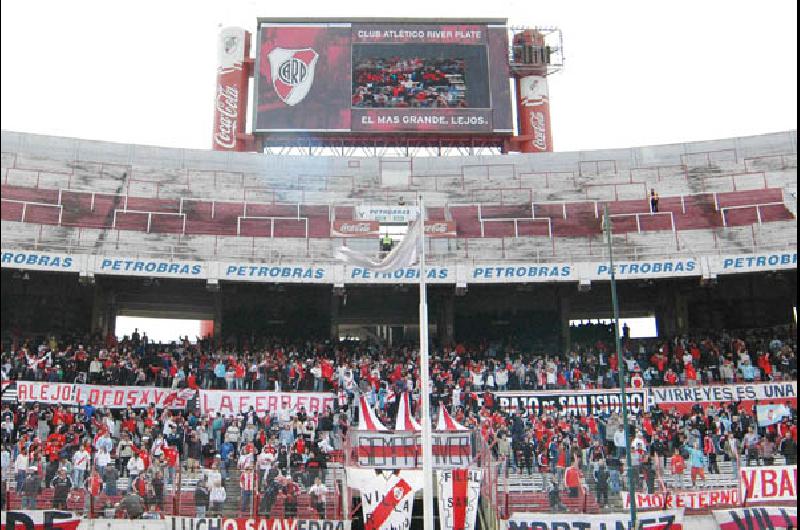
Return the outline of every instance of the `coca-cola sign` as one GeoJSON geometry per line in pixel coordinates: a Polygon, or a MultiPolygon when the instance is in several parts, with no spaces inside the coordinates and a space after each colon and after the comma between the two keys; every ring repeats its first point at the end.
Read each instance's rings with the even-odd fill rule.
{"type": "Polygon", "coordinates": [[[219,36],[218,50],[217,85],[214,112],[214,125],[212,146],[214,150],[226,151],[231,150],[241,150],[245,147],[237,140],[237,134],[245,132],[245,118],[247,99],[248,75],[244,67],[244,63],[249,53],[249,34],[244,29],[235,27],[222,28],[219,36]]]}
{"type": "Polygon", "coordinates": [[[380,224],[376,221],[366,220],[338,220],[333,222],[332,231],[332,237],[359,237],[363,238],[376,237],[379,235],[380,224]]]}
{"type": "Polygon", "coordinates": [[[425,233],[426,237],[437,238],[448,238],[456,237],[456,223],[449,221],[427,221],[425,225],[425,233]]]}
{"type": "Polygon", "coordinates": [[[217,125],[214,136],[214,144],[224,149],[234,149],[236,145],[236,138],[239,100],[239,89],[235,86],[228,86],[218,85],[215,111],[217,116],[217,125]]]}

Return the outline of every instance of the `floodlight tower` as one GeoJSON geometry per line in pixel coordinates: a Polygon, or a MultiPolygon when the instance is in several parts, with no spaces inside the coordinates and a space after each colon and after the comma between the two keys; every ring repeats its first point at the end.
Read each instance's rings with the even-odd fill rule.
{"type": "Polygon", "coordinates": [[[512,140],[512,149],[526,153],[549,152],[553,151],[553,144],[550,115],[549,94],[547,76],[558,71],[563,67],[562,36],[560,29],[549,27],[510,27],[511,41],[510,70],[515,82],[517,111],[518,133],[512,140]]]}

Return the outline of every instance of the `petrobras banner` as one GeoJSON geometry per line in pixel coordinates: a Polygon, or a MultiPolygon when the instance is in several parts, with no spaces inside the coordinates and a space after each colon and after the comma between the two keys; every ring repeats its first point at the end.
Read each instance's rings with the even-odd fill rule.
{"type": "Polygon", "coordinates": [[[452,469],[452,470],[439,470],[436,475],[437,479],[440,526],[440,530],[474,530],[479,502],[482,474],[481,469],[452,469]]]}
{"type": "MultiPolygon", "coordinates": [[[[503,391],[494,393],[496,404],[505,412],[517,412],[524,416],[539,416],[544,414],[567,415],[574,413],[583,415],[602,414],[618,414],[622,412],[621,405],[622,401],[618,390],[582,390],[560,391],[534,391],[503,391]]],[[[630,413],[640,414],[648,410],[646,390],[627,389],[627,402],[630,413]]]]}
{"type": "MultiPolygon", "coordinates": [[[[640,509],[673,509],[678,508],[696,510],[727,506],[735,506],[739,504],[739,491],[735,488],[723,489],[688,491],[680,491],[665,493],[636,493],[636,507],[640,509]]],[[[630,494],[626,492],[621,492],[624,509],[630,508],[630,494]]]]}
{"type": "Polygon", "coordinates": [[[210,390],[200,389],[199,394],[199,403],[202,413],[214,416],[217,412],[225,416],[248,412],[252,406],[259,417],[282,410],[298,411],[304,408],[309,414],[325,412],[329,409],[333,409],[336,398],[335,394],[327,393],[277,392],[224,390],[210,390]]]}
{"type": "Polygon", "coordinates": [[[797,507],[752,507],[750,508],[741,508],[713,511],[714,518],[718,525],[720,530],[774,530],[783,528],[792,529],[797,529],[797,507]]]}
{"type": "Polygon", "coordinates": [[[5,511],[0,512],[0,529],[5,530],[77,530],[82,520],[79,515],[68,511],[46,510],[13,510],[5,511]]]}
{"type": "Polygon", "coordinates": [[[76,406],[89,405],[99,408],[119,409],[128,407],[145,408],[152,404],[159,408],[173,408],[180,409],[185,408],[196,393],[190,389],[167,389],[151,387],[86,385],[82,384],[16,381],[16,398],[19,403],[28,403],[35,402],[56,405],[76,406]]]}
{"type": "Polygon", "coordinates": [[[219,280],[234,280],[279,283],[307,283],[332,284],[334,279],[331,266],[320,265],[313,263],[285,264],[275,265],[277,264],[239,262],[226,262],[218,264],[219,280]]]}
{"type": "MultiPolygon", "coordinates": [[[[2,251],[2,267],[31,270],[77,272],[104,275],[135,276],[164,278],[262,282],[266,283],[367,284],[412,284],[420,281],[420,270],[416,265],[389,272],[377,272],[364,267],[350,267],[335,261],[306,261],[271,263],[244,261],[186,261],[165,259],[83,255],[9,249],[2,251]]],[[[610,270],[607,262],[564,262],[536,263],[498,260],[494,261],[439,264],[432,262],[426,269],[426,281],[435,284],[495,284],[610,281],[610,270]]],[[[616,279],[632,280],[705,276],[710,275],[796,268],[796,253],[786,252],[767,255],[748,255],[723,257],[683,258],[643,261],[628,261],[615,263],[616,279]]],[[[373,237],[373,220],[337,221],[332,228],[339,237],[373,237]]],[[[452,237],[452,227],[448,221],[430,224],[429,237],[452,237]]]]}
{"type": "Polygon", "coordinates": [[[797,465],[792,466],[776,466],[744,467],[740,468],[740,496],[745,503],[769,501],[797,500],[797,465]]]}
{"type": "MultiPolygon", "coordinates": [[[[372,283],[376,284],[387,283],[391,284],[404,283],[419,283],[421,273],[419,267],[405,267],[389,272],[376,272],[364,267],[346,266],[344,275],[345,283],[372,283]]],[[[426,267],[425,276],[426,282],[431,283],[455,283],[456,279],[456,267],[447,267],[429,266],[426,267]]]]}
{"type": "Polygon", "coordinates": [[[499,263],[497,264],[485,264],[470,266],[466,278],[467,283],[525,283],[559,281],[579,281],[579,276],[575,266],[567,263],[534,264],[516,263],[499,263]]]}
{"type": "Polygon", "coordinates": [[[3,249],[0,253],[0,261],[3,268],[12,268],[34,270],[64,272],[79,272],[86,269],[87,255],[72,255],[61,253],[57,253],[42,251],[27,251],[3,249]]]}
{"type": "Polygon", "coordinates": [[[418,217],[419,209],[415,206],[383,206],[377,205],[375,206],[363,205],[356,207],[356,218],[363,220],[372,220],[385,223],[406,223],[414,220],[418,217]]]}
{"type": "Polygon", "coordinates": [[[346,468],[348,486],[359,489],[361,494],[365,530],[406,530],[411,528],[411,522],[415,493],[423,487],[423,476],[421,470],[404,470],[392,471],[385,470],[377,473],[372,469],[346,468]]]}
{"type": "Polygon", "coordinates": [[[163,259],[112,257],[91,257],[90,262],[90,270],[96,274],[103,275],[111,275],[134,276],[200,279],[206,279],[211,276],[210,271],[213,264],[209,262],[187,261],[176,261],[163,259]]]}
{"type": "Polygon", "coordinates": [[[708,256],[710,272],[718,274],[727,274],[749,272],[755,272],[772,270],[793,269],[797,268],[797,251],[787,251],[785,252],[765,253],[742,255],[708,256]]]}
{"type": "Polygon", "coordinates": [[[316,519],[289,519],[267,518],[205,518],[171,517],[171,525],[164,530],[350,530],[351,521],[316,519]]]}
{"type": "MultiPolygon", "coordinates": [[[[630,528],[630,514],[625,513],[611,514],[560,514],[538,513],[526,513],[516,512],[508,519],[508,530],[617,530],[630,528]]],[[[642,512],[637,518],[637,530],[683,530],[684,510],[679,510],[642,512]]]]}
{"type": "MultiPolygon", "coordinates": [[[[617,280],[647,279],[677,277],[701,276],[702,272],[700,260],[690,258],[679,258],[643,261],[627,261],[615,262],[614,267],[615,276],[617,280]]],[[[580,269],[580,280],[611,280],[611,269],[608,262],[582,263],[578,265],[580,269]]]]}
{"type": "Polygon", "coordinates": [[[725,403],[735,401],[739,402],[741,407],[750,407],[757,401],[767,400],[771,402],[789,404],[796,406],[797,400],[797,381],[785,382],[757,383],[726,385],[708,385],[676,387],[650,387],[649,392],[651,406],[657,404],[664,410],[675,408],[681,412],[690,410],[694,404],[698,404],[705,407],[711,404],[717,406],[721,403],[725,403]]]}

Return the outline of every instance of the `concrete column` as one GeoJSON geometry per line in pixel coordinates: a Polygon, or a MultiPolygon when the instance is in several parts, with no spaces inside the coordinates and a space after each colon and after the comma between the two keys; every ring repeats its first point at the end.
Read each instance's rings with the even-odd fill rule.
{"type": "MultiPolygon", "coordinates": [[[[568,352],[571,347],[571,336],[569,323],[571,312],[571,298],[566,289],[558,288],[557,296],[559,309],[560,327],[562,347],[564,352],[568,352]]],[[[567,286],[574,288],[574,286],[567,286]]]]}
{"type": "Polygon", "coordinates": [[[675,295],[675,305],[676,327],[677,334],[687,334],[689,327],[689,305],[686,296],[682,293],[676,290],[675,295]]]}
{"type": "Polygon", "coordinates": [[[454,338],[454,317],[455,294],[452,292],[447,292],[440,300],[440,309],[438,313],[439,316],[437,326],[437,330],[439,337],[442,342],[453,342],[454,338]]]}
{"type": "Polygon", "coordinates": [[[107,306],[102,287],[95,285],[93,287],[93,301],[91,319],[91,331],[94,333],[99,331],[105,336],[108,330],[108,323],[107,306]]]}
{"type": "Polygon", "coordinates": [[[340,310],[340,302],[341,298],[331,292],[330,297],[330,339],[334,341],[338,340],[338,322],[340,310]]]}
{"type": "Polygon", "coordinates": [[[213,333],[216,341],[222,339],[222,331],[223,309],[222,293],[218,291],[213,293],[214,307],[214,316],[213,333]]]}

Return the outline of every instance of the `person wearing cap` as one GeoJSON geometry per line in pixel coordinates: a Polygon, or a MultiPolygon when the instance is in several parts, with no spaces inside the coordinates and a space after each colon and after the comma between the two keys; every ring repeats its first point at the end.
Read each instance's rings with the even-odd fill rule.
{"type": "Polygon", "coordinates": [[[59,509],[66,510],[67,506],[67,499],[69,492],[73,487],[73,483],[67,473],[66,469],[62,467],[59,470],[56,476],[51,483],[50,486],[54,490],[53,495],[53,509],[59,509]]]}

